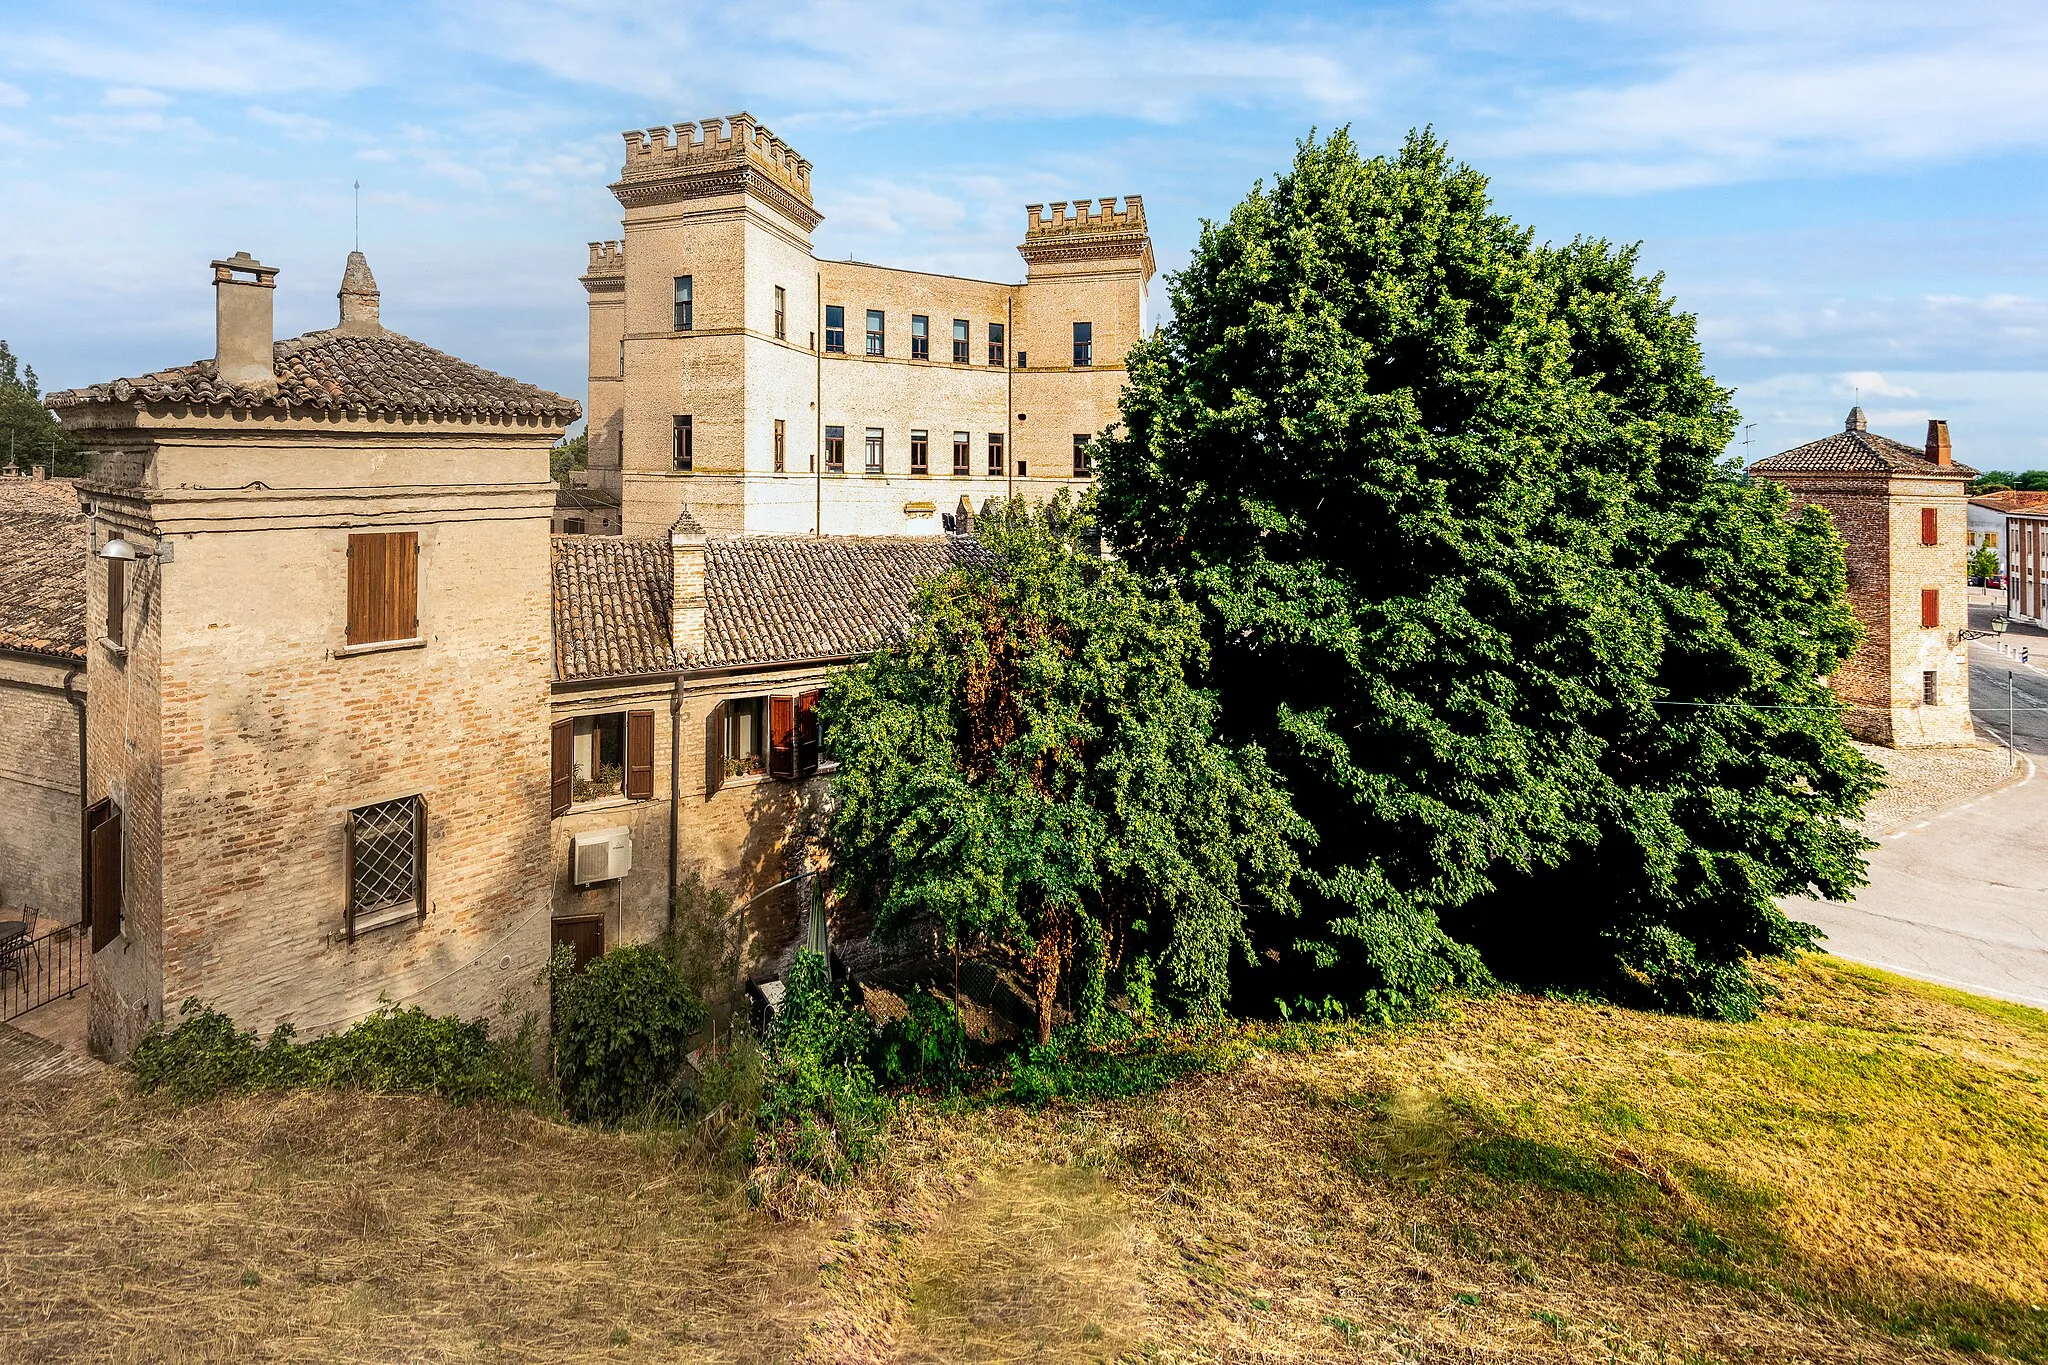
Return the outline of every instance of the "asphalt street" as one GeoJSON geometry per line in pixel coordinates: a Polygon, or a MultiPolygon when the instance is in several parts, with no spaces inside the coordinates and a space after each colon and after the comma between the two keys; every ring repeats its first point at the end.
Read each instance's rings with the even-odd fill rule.
{"type": "MultiPolygon", "coordinates": [[[[2048,669],[2024,666],[1994,647],[1972,643],[1971,674],[1973,712],[1984,730],[2014,742],[2017,782],[1885,834],[1870,856],[1870,883],[1851,904],[1788,899],[1781,905],[1791,917],[1820,925],[1832,953],[1905,975],[2048,1009],[2048,669]]],[[[2048,663],[2048,637],[2027,639],[2036,663],[2048,663]]]]}

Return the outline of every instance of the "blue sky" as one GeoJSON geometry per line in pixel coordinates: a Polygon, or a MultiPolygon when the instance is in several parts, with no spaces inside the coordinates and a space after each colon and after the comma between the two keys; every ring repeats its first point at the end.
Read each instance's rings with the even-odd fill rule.
{"type": "Polygon", "coordinates": [[[1500,207],[1551,239],[1587,234],[1635,242],[1700,327],[1712,373],[1737,391],[1755,456],[1825,433],[1859,395],[1876,428],[1916,443],[1930,414],[1951,420],[1959,458],[1985,468],[2048,467],[2048,18],[2048,4],[1507,0],[1342,5],[1174,4],[600,4],[590,0],[424,0],[409,4],[175,6],[3,1],[0,76],[0,332],[53,388],[185,362],[212,350],[208,259],[243,248],[280,267],[279,334],[328,326],[351,229],[351,181],[362,180],[362,242],[383,289],[386,323],[466,358],[581,398],[583,243],[616,234],[620,131],[749,110],[813,161],[820,253],[1000,279],[1016,278],[1024,203],[1138,192],[1145,197],[1161,269],[1182,265],[1203,217],[1220,217],[1310,129],[1347,124],[1368,150],[1392,149],[1408,127],[1429,123],[1492,180],[1500,207]]]}

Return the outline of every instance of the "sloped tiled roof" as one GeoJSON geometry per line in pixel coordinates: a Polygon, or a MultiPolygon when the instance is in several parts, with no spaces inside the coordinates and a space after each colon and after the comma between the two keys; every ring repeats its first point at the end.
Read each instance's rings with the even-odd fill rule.
{"type": "Polygon", "coordinates": [[[0,478],[0,648],[83,661],[85,655],[85,576],[88,559],[83,514],[71,479],[0,478]]]}
{"type": "MultiPolygon", "coordinates": [[[[856,657],[902,639],[911,621],[911,600],[922,583],[953,568],[989,566],[993,557],[971,536],[947,535],[932,537],[876,538],[740,537],[707,542],[705,646],[702,656],[680,661],[687,668],[724,668],[856,657]]],[[[557,678],[571,680],[665,672],[679,666],[670,646],[672,551],[668,539],[630,540],[612,537],[556,537],[552,555],[557,678]]]]}
{"type": "Polygon", "coordinates": [[[672,565],[667,541],[565,535],[552,540],[553,623],[557,677],[564,680],[632,676],[673,671],[677,666],[671,643],[672,565]]]}
{"type": "Polygon", "coordinates": [[[277,378],[275,391],[219,381],[215,361],[209,358],[171,369],[50,394],[46,404],[59,410],[95,403],[167,402],[240,407],[301,407],[365,415],[532,416],[568,423],[581,416],[580,405],[573,400],[473,365],[402,335],[373,325],[309,333],[273,344],[273,362],[277,378]]]}
{"type": "Polygon", "coordinates": [[[1976,496],[1971,499],[1972,504],[2002,513],[2024,513],[2030,515],[2048,513],[2048,491],[2006,489],[1976,496]]]}
{"type": "Polygon", "coordinates": [[[1895,472],[1948,477],[1973,478],[1979,471],[1959,463],[1941,467],[1927,457],[1925,450],[1867,431],[1861,408],[1853,410],[1844,429],[1820,440],[1763,459],[1750,466],[1750,473],[1869,472],[1878,473],[1895,472]]]}
{"type": "Polygon", "coordinates": [[[902,639],[911,621],[910,601],[922,583],[958,567],[985,567],[994,561],[978,540],[970,536],[946,535],[909,538],[822,538],[743,537],[709,542],[707,560],[706,668],[859,656],[902,639]]]}

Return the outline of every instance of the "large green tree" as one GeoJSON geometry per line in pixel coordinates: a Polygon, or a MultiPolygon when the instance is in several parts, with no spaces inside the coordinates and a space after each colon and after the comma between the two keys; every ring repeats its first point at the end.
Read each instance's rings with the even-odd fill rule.
{"type": "Polygon", "coordinates": [[[6,341],[0,339],[0,469],[11,462],[23,472],[35,465],[42,465],[54,476],[71,476],[86,473],[86,459],[75,438],[59,426],[51,412],[44,407],[34,367],[24,364],[12,351],[6,341]]]}
{"type": "Polygon", "coordinates": [[[929,918],[953,945],[1006,960],[1032,987],[1043,1042],[1063,987],[1082,1007],[1131,953],[1147,953],[1184,1009],[1216,1009],[1227,994],[1231,955],[1244,952],[1247,906],[1288,906],[1295,844],[1308,836],[1256,746],[1217,742],[1214,697],[1195,685],[1207,654],[1197,613],[1174,594],[1085,549],[1090,525],[1061,499],[1034,516],[1018,501],[985,514],[978,528],[994,562],[945,575],[922,589],[907,640],[836,677],[819,707],[826,746],[838,761],[832,834],[838,888],[871,904],[883,933],[929,918]]]}
{"type": "Polygon", "coordinates": [[[1728,395],[1704,373],[1693,327],[1627,249],[1592,240],[1549,247],[1491,208],[1485,180],[1422,132],[1393,156],[1365,160],[1344,133],[1301,145],[1291,170],[1204,230],[1189,266],[1172,280],[1173,320],[1131,354],[1121,425],[1100,443],[1103,520],[1130,565],[1172,578],[1203,610],[1227,735],[1264,746],[1320,837],[1307,869],[1303,916],[1254,925],[1260,945],[1282,955],[1270,993],[1419,992],[1492,978],[1599,989],[1669,1007],[1741,1015],[1757,998],[1746,960],[1812,942],[1773,902],[1797,893],[1843,894],[1860,883],[1865,840],[1845,824],[1873,789],[1875,769],[1850,746],[1825,678],[1857,645],[1838,534],[1818,509],[1788,517],[1784,494],[1718,462],[1737,420],[1728,395]]]}

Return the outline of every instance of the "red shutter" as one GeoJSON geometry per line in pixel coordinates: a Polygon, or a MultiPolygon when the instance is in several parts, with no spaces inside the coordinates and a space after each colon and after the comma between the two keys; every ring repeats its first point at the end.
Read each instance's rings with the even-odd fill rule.
{"type": "Polygon", "coordinates": [[[1921,509],[1921,544],[1929,546],[1936,545],[1938,541],[1938,518],[1937,509],[1930,507],[1921,509]]]}
{"type": "Polygon", "coordinates": [[[653,795],[654,720],[651,709],[627,712],[624,794],[630,799],[651,799],[653,795]]]}
{"type": "Polygon", "coordinates": [[[805,778],[818,772],[820,761],[820,732],[817,709],[820,692],[814,690],[796,697],[796,729],[797,775],[805,778]]]}
{"type": "Polygon", "coordinates": [[[551,768],[550,809],[551,817],[565,813],[573,802],[573,762],[574,722],[570,720],[555,722],[551,727],[551,768]]]}
{"type": "Polygon", "coordinates": [[[795,702],[792,697],[777,695],[769,699],[769,756],[768,771],[771,776],[788,780],[797,777],[795,702]]]}
{"type": "Polygon", "coordinates": [[[1940,626],[1940,594],[1938,589],[1928,588],[1921,591],[1921,619],[1923,627],[1931,628],[1940,626]]]}

